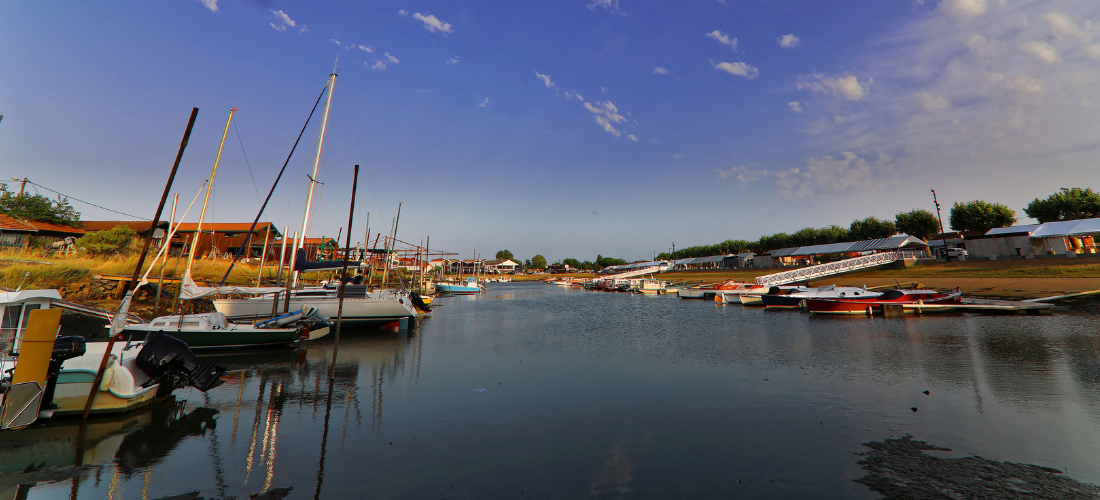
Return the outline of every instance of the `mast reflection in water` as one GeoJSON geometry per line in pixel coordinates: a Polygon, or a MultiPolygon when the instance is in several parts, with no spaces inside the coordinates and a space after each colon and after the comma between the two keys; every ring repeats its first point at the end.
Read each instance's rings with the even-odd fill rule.
{"type": "Polygon", "coordinates": [[[335,367],[331,367],[331,341],[322,339],[293,350],[215,356],[230,369],[225,384],[207,394],[181,390],[177,407],[88,422],[56,422],[0,435],[0,464],[6,471],[41,470],[4,476],[2,498],[160,498],[196,491],[193,497],[288,498],[878,498],[868,487],[852,481],[867,473],[856,462],[863,443],[906,435],[966,454],[1059,469],[1073,479],[1100,484],[1100,359],[1100,317],[1067,313],[1038,317],[934,316],[895,318],[823,318],[670,297],[591,292],[538,284],[492,284],[483,296],[437,297],[434,311],[414,331],[345,330],[335,367]]]}

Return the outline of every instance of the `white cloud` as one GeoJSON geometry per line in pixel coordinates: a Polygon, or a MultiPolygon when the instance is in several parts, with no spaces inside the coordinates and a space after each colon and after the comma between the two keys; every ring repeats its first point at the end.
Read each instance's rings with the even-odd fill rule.
{"type": "Polygon", "coordinates": [[[400,9],[397,14],[397,15],[401,16],[405,16],[408,14],[406,10],[402,9],[400,9]]]}
{"type": "Polygon", "coordinates": [[[788,103],[788,105],[793,112],[799,113],[803,112],[803,109],[801,103],[797,101],[793,101],[788,103]]]}
{"type": "Polygon", "coordinates": [[[793,48],[800,43],[800,38],[791,33],[782,36],[777,39],[777,43],[782,47],[788,49],[793,48]]]}
{"type": "Polygon", "coordinates": [[[534,70],[536,77],[543,82],[544,85],[548,88],[556,88],[556,86],[551,80],[550,75],[546,74],[541,74],[534,70]]]}
{"type": "Polygon", "coordinates": [[[801,81],[796,84],[798,89],[809,89],[815,92],[830,94],[848,100],[861,100],[868,94],[870,85],[874,81],[869,78],[866,84],[861,84],[855,76],[849,75],[842,77],[831,79],[819,74],[813,74],[817,81],[801,81]]]}
{"type": "Polygon", "coordinates": [[[584,97],[574,91],[566,91],[564,95],[567,100],[571,100],[584,101],[584,97]]]}
{"type": "Polygon", "coordinates": [[[612,12],[624,15],[626,14],[619,8],[618,4],[619,0],[592,0],[587,6],[588,9],[594,11],[598,8],[605,8],[612,12]]]}
{"type": "Polygon", "coordinates": [[[1021,46],[1021,50],[1029,53],[1049,64],[1057,62],[1059,58],[1057,50],[1049,44],[1045,42],[1032,40],[1025,43],[1021,46]]]}
{"type": "Polygon", "coordinates": [[[986,0],[943,0],[936,8],[942,9],[950,16],[959,21],[965,22],[970,20],[971,18],[985,14],[988,9],[986,0]]]}
{"type": "Polygon", "coordinates": [[[272,27],[274,29],[278,31],[284,31],[289,27],[297,27],[297,22],[293,20],[282,10],[270,10],[276,19],[276,23],[269,23],[272,27]]]}
{"type": "Polygon", "coordinates": [[[721,62],[714,65],[715,69],[729,73],[733,75],[741,76],[747,79],[752,79],[757,77],[759,73],[759,69],[743,62],[721,62]]]}
{"type": "Polygon", "coordinates": [[[448,60],[446,64],[450,65],[454,65],[459,63],[459,58],[460,57],[456,56],[448,60]]]}
{"type": "Polygon", "coordinates": [[[489,98],[486,97],[486,98],[478,103],[477,104],[478,107],[484,108],[489,106],[489,98]]]}
{"type": "Polygon", "coordinates": [[[839,192],[874,186],[874,176],[889,168],[892,156],[880,153],[876,161],[870,162],[851,151],[844,151],[837,157],[829,155],[808,159],[805,166],[775,172],[776,182],[783,195],[803,197],[825,192],[839,192]]]}
{"type": "Polygon", "coordinates": [[[637,142],[638,140],[638,139],[635,135],[631,134],[627,134],[627,138],[634,142],[637,142]]]}
{"type": "Polygon", "coordinates": [[[614,123],[621,123],[626,120],[624,116],[620,114],[616,106],[609,101],[603,103],[598,102],[594,105],[588,102],[584,102],[584,107],[595,115],[594,119],[605,131],[611,134],[615,137],[619,137],[623,134],[612,125],[614,123]]]}
{"type": "Polygon", "coordinates": [[[361,45],[357,45],[357,48],[368,53],[373,53],[375,49],[371,46],[366,46],[359,44],[361,45]]]}
{"type": "Polygon", "coordinates": [[[1087,54],[1093,58],[1100,59],[1100,44],[1095,44],[1084,47],[1084,49],[1087,54]]]}
{"type": "Polygon", "coordinates": [[[399,64],[400,62],[397,58],[391,55],[387,52],[385,52],[384,55],[389,62],[395,64],[399,64]]]}
{"type": "Polygon", "coordinates": [[[725,45],[730,46],[732,50],[736,51],[737,47],[737,39],[729,37],[728,35],[718,30],[714,30],[713,32],[706,34],[707,37],[715,40],[725,45]]]}
{"type": "Polygon", "coordinates": [[[661,67],[653,66],[653,69],[652,74],[657,74],[664,75],[668,74],[668,70],[665,68],[661,67]]]}
{"type": "MultiPolygon", "coordinates": [[[[1092,35],[1086,31],[1081,29],[1068,15],[1058,12],[1048,12],[1043,17],[1057,36],[1069,36],[1076,37],[1087,43],[1092,40],[1092,35]]],[[[1091,23],[1086,20],[1086,30],[1091,23]]]]}
{"type": "Polygon", "coordinates": [[[376,61],[373,65],[368,62],[364,62],[364,64],[373,70],[382,71],[386,69],[386,64],[381,61],[376,61]]]}
{"type": "Polygon", "coordinates": [[[284,31],[288,28],[284,25],[277,25],[274,23],[269,23],[271,27],[277,31],[284,31]]]}
{"type": "Polygon", "coordinates": [[[921,92],[915,95],[923,110],[927,112],[932,112],[948,108],[950,107],[950,103],[943,96],[934,96],[928,92],[921,92]]]}
{"type": "Polygon", "coordinates": [[[199,0],[206,8],[213,12],[218,12],[219,8],[217,4],[219,0],[199,0]]]}
{"type": "Polygon", "coordinates": [[[338,40],[334,39],[331,39],[329,40],[338,46],[342,45],[340,44],[342,43],[338,40]]]}
{"type": "Polygon", "coordinates": [[[451,24],[442,21],[431,14],[426,15],[426,16],[419,13],[414,13],[412,17],[424,23],[424,28],[433,33],[437,32],[437,31],[445,34],[453,32],[451,24]]]}

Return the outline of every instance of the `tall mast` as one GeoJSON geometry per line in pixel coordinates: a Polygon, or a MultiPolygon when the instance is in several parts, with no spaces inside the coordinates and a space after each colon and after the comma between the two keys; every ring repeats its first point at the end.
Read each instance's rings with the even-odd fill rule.
{"type": "Polygon", "coordinates": [[[189,277],[201,231],[201,228],[208,204],[208,202],[224,145],[233,115],[238,109],[234,107],[230,111],[216,157],[207,185],[204,200],[200,214],[199,220],[189,253],[186,272],[189,277]]]}
{"type": "MultiPolygon", "coordinates": [[[[328,84],[328,93],[315,157],[315,161],[310,182],[301,233],[303,244],[306,238],[314,193],[325,135],[331,102],[334,91],[334,86],[337,75],[334,67],[334,71],[329,75],[328,84]]],[[[298,279],[300,271],[295,270],[293,281],[296,287],[298,279]]]]}

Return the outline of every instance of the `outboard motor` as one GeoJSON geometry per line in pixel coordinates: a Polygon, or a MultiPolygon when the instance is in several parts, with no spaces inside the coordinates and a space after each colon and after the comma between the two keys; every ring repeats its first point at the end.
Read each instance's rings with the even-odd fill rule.
{"type": "Polygon", "coordinates": [[[185,342],[160,332],[155,332],[148,336],[136,359],[136,365],[154,381],[168,376],[178,378],[187,384],[204,392],[216,387],[222,383],[221,377],[226,369],[212,362],[203,363],[189,348],[185,342]]]}
{"type": "Polygon", "coordinates": [[[84,338],[79,336],[59,336],[55,340],[53,349],[47,371],[47,382],[43,397],[43,402],[41,407],[40,414],[45,413],[52,415],[53,411],[57,409],[57,405],[52,402],[59,374],[64,361],[70,359],[82,356],[86,353],[86,342],[84,338]]]}
{"type": "Polygon", "coordinates": [[[430,305],[426,303],[420,295],[415,292],[410,292],[409,297],[412,304],[421,310],[425,312],[431,312],[432,309],[430,305]]]}

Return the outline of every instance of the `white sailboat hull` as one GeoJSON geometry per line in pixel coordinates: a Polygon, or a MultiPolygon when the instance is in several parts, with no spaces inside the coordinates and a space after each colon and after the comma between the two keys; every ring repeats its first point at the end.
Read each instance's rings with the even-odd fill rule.
{"type": "MultiPolygon", "coordinates": [[[[406,297],[388,297],[344,298],[342,317],[344,321],[392,321],[409,317],[418,317],[410,300],[406,297]]],[[[231,320],[246,320],[270,317],[273,309],[272,296],[240,299],[219,299],[213,301],[216,310],[231,320]]],[[[290,300],[290,311],[301,310],[303,306],[317,308],[320,314],[335,322],[337,317],[338,299],[330,297],[296,297],[292,296],[290,300]]],[[[284,300],[280,300],[277,311],[281,313],[284,309],[284,300]]]]}

